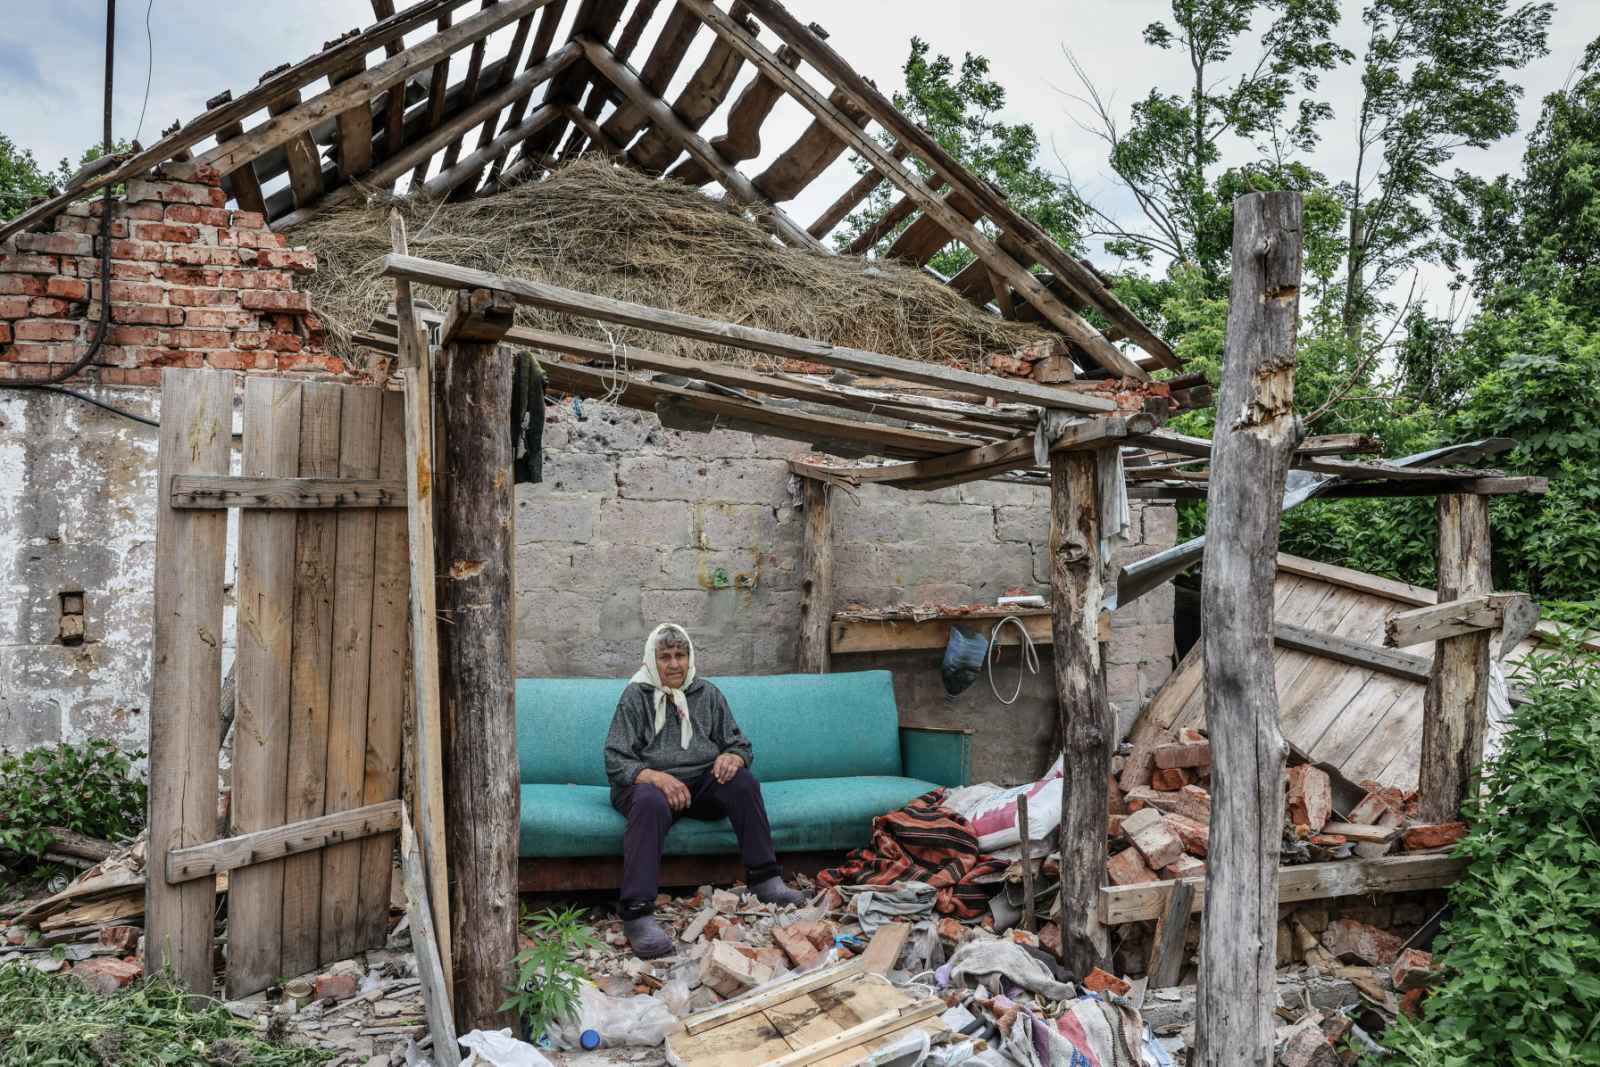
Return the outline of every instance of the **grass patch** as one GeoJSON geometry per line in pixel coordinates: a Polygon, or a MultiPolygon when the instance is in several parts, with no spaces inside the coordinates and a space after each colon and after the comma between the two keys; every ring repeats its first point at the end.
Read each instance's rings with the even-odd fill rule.
{"type": "Polygon", "coordinates": [[[199,1010],[190,1010],[184,993],[161,981],[141,982],[110,996],[97,995],[69,977],[51,976],[25,965],[0,966],[0,1067],[142,1067],[146,1065],[214,1067],[306,1067],[327,1062],[332,1054],[310,1048],[273,1045],[255,1036],[253,1024],[233,1017],[218,1001],[205,1001],[199,1010]]]}

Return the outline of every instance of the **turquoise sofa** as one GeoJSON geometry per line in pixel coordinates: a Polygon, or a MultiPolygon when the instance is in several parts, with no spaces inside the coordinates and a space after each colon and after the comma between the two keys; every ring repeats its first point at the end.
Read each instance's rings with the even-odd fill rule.
{"type": "MultiPolygon", "coordinates": [[[[938,786],[967,785],[971,767],[971,731],[901,727],[890,672],[877,670],[851,673],[730,677],[712,679],[728,698],[732,712],[754,747],[754,772],[760,781],[779,854],[843,851],[868,844],[872,819],[938,786]]],[[[521,797],[519,853],[526,873],[530,861],[620,857],[625,820],[611,807],[601,751],[625,680],[571,678],[519,678],[516,697],[521,797]]],[[[666,857],[737,855],[736,841],[729,823],[682,819],[668,833],[666,857]]],[[[537,888],[540,879],[523,878],[523,889],[537,888]]],[[[578,880],[598,888],[613,879],[578,880]]]]}

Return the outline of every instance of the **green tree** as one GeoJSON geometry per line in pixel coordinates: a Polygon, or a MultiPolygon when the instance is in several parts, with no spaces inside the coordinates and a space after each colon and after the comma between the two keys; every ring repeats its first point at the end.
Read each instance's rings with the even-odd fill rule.
{"type": "Polygon", "coordinates": [[[21,213],[32,201],[50,194],[52,187],[50,178],[40,167],[30,150],[20,148],[7,136],[0,134],[0,219],[9,219],[21,213]]]}
{"type": "Polygon", "coordinates": [[[1232,200],[1255,189],[1297,188],[1307,192],[1325,184],[1321,176],[1293,160],[1316,145],[1321,124],[1332,115],[1330,104],[1307,95],[1316,91],[1321,75],[1354,57],[1331,39],[1340,17],[1337,0],[1171,0],[1171,22],[1153,22],[1144,30],[1144,42],[1157,49],[1182,51],[1189,59],[1191,84],[1176,93],[1154,88],[1133,106],[1130,124],[1124,130],[1099,90],[1068,54],[1085,93],[1078,99],[1093,112],[1083,125],[1107,143],[1111,171],[1137,202],[1144,224],[1134,228],[1096,209],[1096,226],[1085,235],[1104,238],[1109,251],[1148,264],[1161,257],[1198,266],[1213,283],[1225,282],[1231,240],[1232,200]],[[1230,136],[1253,146],[1254,158],[1234,167],[1223,167],[1224,146],[1230,136]],[[1248,65],[1241,75],[1224,75],[1243,57],[1248,65]],[[1254,49],[1253,59],[1239,55],[1247,41],[1254,49]]]}
{"type": "Polygon", "coordinates": [[[1382,295],[1413,262],[1437,256],[1444,247],[1438,215],[1457,199],[1460,179],[1444,175],[1443,168],[1462,147],[1483,148],[1515,131],[1520,87],[1504,77],[1544,54],[1552,3],[1526,3],[1509,12],[1506,0],[1375,0],[1362,13],[1369,35],[1363,62],[1362,98],[1357,115],[1353,172],[1339,187],[1347,209],[1348,235],[1341,322],[1348,342],[1355,349],[1372,314],[1386,309],[1382,295]]]}
{"type": "MultiPolygon", "coordinates": [[[[897,107],[932,134],[941,146],[981,178],[997,186],[1017,211],[1033,220],[1065,248],[1076,249],[1083,206],[1038,164],[1039,140],[1030,123],[1004,123],[995,117],[1005,106],[1006,90],[991,77],[987,58],[967,52],[958,66],[948,55],[932,54],[928,42],[913,36],[903,72],[906,85],[892,96],[897,107]]],[[[901,196],[899,189],[885,181],[847,219],[834,239],[838,248],[845,248],[884,217],[901,196]]],[[[929,264],[944,275],[952,275],[974,259],[971,251],[958,242],[949,243],[929,264]]],[[[882,254],[907,225],[902,222],[876,242],[873,249],[882,254]]],[[[920,160],[912,160],[924,182],[934,176],[920,160]]],[[[979,228],[992,236],[995,230],[987,221],[979,221],[979,228]]],[[[866,165],[857,159],[857,170],[864,173],[866,165]]]]}

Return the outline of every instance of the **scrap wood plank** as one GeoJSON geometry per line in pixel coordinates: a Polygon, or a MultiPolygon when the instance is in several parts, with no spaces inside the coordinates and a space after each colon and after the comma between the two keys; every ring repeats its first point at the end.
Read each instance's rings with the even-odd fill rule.
{"type": "Polygon", "coordinates": [[[433,1054],[443,1067],[459,1067],[460,1057],[445,969],[445,957],[436,938],[425,873],[409,818],[402,804],[400,815],[400,843],[404,889],[428,1027],[433,1040],[433,1054]]]}
{"type": "Polygon", "coordinates": [[[886,923],[875,932],[861,958],[863,969],[868,973],[885,975],[894,968],[913,927],[908,923],[886,923]]]}
{"type": "Polygon", "coordinates": [[[813,971],[785,981],[766,989],[687,1016],[682,1021],[686,1032],[695,1035],[763,1011],[772,1004],[779,1003],[788,998],[828,986],[864,972],[862,961],[858,958],[813,971]]]}
{"type": "Polygon", "coordinates": [[[1367,843],[1387,843],[1395,839],[1400,834],[1400,827],[1368,825],[1335,821],[1324,824],[1322,832],[1346,837],[1352,840],[1367,843]]]}
{"type": "Polygon", "coordinates": [[[175,850],[167,854],[164,873],[167,883],[176,884],[278,858],[321,848],[337,842],[355,841],[370,835],[396,829],[399,825],[399,800],[390,801],[336,812],[312,819],[175,850]]]}
{"type": "Polygon", "coordinates": [[[1523,615],[1531,610],[1536,621],[1538,608],[1526,594],[1489,593],[1476,595],[1396,613],[1385,621],[1384,643],[1390,647],[1404,647],[1470,633],[1478,630],[1499,628],[1510,614],[1523,615]]]}
{"type": "MultiPolygon", "coordinates": [[[[246,510],[239,523],[237,688],[238,698],[234,748],[233,825],[236,831],[250,832],[284,825],[285,819],[295,554],[295,513],[291,511],[246,510]]],[[[283,865],[279,860],[240,869],[229,891],[230,934],[227,990],[234,999],[266,988],[281,976],[283,865]]],[[[298,473],[302,381],[247,376],[245,383],[242,473],[254,477],[295,477],[298,473]]]]}
{"type": "MultiPolygon", "coordinates": [[[[913,1024],[940,1014],[947,1009],[942,999],[930,997],[911,1004],[882,1011],[853,1025],[810,1041],[788,1054],[766,1061],[765,1067],[802,1067],[822,1061],[870,1041],[907,1028],[913,1024]]],[[[816,1016],[812,1029],[816,1031],[824,1017],[833,1025],[830,1016],[816,1016]]],[[[798,1033],[788,1038],[791,1044],[798,1043],[802,1035],[798,1033]]],[[[778,1012],[776,1007],[767,1013],[770,1017],[778,1012]]]]}
{"type": "MultiPolygon", "coordinates": [[[[959,616],[931,619],[859,619],[835,613],[830,626],[830,651],[835,654],[938,649],[947,646],[951,626],[967,625],[987,631],[1000,618],[959,616]]],[[[1028,609],[1016,612],[1034,643],[1048,645],[1053,640],[1049,610],[1028,609]]],[[[1019,644],[1020,638],[1013,627],[1000,632],[998,643],[1004,646],[1019,644]]]]}
{"type": "Polygon", "coordinates": [[[288,509],[384,508],[405,506],[404,480],[349,477],[305,477],[275,478],[216,475],[174,475],[170,480],[169,502],[171,507],[183,509],[230,508],[288,509]]]}
{"type": "Polygon", "coordinates": [[[850,370],[951,387],[1004,401],[1043,407],[1102,413],[1117,410],[1110,400],[883,354],[842,347],[741,324],[724,323],[702,317],[584,293],[548,284],[392,253],[385,258],[384,275],[451,289],[493,289],[508,293],[520,303],[612,323],[840,367],[850,370]]]}
{"type": "MultiPolygon", "coordinates": [[[[370,744],[367,732],[369,692],[371,681],[377,512],[365,509],[341,512],[335,516],[335,566],[332,589],[332,629],[324,813],[336,813],[362,808],[365,802],[365,763],[370,744]]],[[[369,946],[358,943],[358,898],[364,841],[350,841],[326,847],[321,854],[320,962],[344,959],[369,946]]],[[[385,390],[373,388],[344,387],[340,417],[338,472],[341,478],[376,479],[379,473],[381,419],[385,390]]],[[[400,482],[400,501],[404,499],[404,484],[400,482]]]]}
{"type": "MultiPolygon", "coordinates": [[[[1343,860],[1280,868],[1279,881],[1279,903],[1286,903],[1374,893],[1402,892],[1445,887],[1454,884],[1466,868],[1468,860],[1447,855],[1423,854],[1394,856],[1368,860],[1343,860]]],[[[1102,887],[1097,907],[1102,921],[1108,925],[1160,919],[1170,881],[1102,887]]],[[[1184,879],[1196,887],[1192,910],[1204,908],[1205,878],[1184,879]]]]}
{"type": "Polygon", "coordinates": [[[143,150],[133,154],[116,167],[97,174],[84,183],[30,207],[27,211],[0,225],[0,241],[58,213],[72,201],[102,187],[135,178],[209,137],[264,108],[270,101],[348,65],[354,57],[401,40],[407,32],[435,18],[439,12],[461,6],[469,0],[422,0],[403,11],[385,18],[365,30],[278,73],[237,98],[227,100],[143,150]]]}
{"type": "MultiPolygon", "coordinates": [[[[149,863],[161,863],[168,851],[209,841],[216,831],[215,790],[218,771],[216,725],[221,688],[221,644],[227,532],[227,514],[183,512],[157,500],[150,713],[149,863]]],[[[157,465],[163,481],[181,474],[223,474],[229,469],[234,376],[225,372],[167,368],[162,375],[162,412],[157,465]]],[[[215,890],[209,883],[173,886],[151,878],[146,890],[146,966],[152,974],[170,968],[177,981],[196,995],[210,996],[214,988],[213,954],[215,890]]],[[[81,880],[22,912],[31,915],[65,901],[144,882],[143,876],[118,866],[81,880]]]]}
{"type": "Polygon", "coordinates": [[[435,572],[433,427],[430,373],[424,358],[424,366],[404,369],[401,374],[405,389],[405,427],[409,564],[410,636],[413,660],[416,774],[423,864],[427,872],[427,900],[431,906],[446,991],[453,998],[448,891],[444,832],[442,730],[440,718],[440,685],[435,572]]]}
{"type": "MultiPolygon", "coordinates": [[[[407,513],[390,509],[375,515],[370,657],[362,801],[367,806],[393,801],[400,796],[404,713],[407,705],[409,565],[407,513]]],[[[395,834],[386,833],[363,840],[357,899],[358,947],[381,947],[388,935],[389,888],[392,877],[395,834]]],[[[379,431],[379,474],[403,480],[406,461],[405,395],[391,391],[384,391],[379,431]]]]}
{"type": "Polygon", "coordinates": [[[1159,989],[1179,986],[1186,957],[1186,939],[1193,908],[1194,884],[1187,880],[1177,880],[1170,883],[1155,929],[1147,970],[1151,986],[1159,989]]]}
{"type": "MultiPolygon", "coordinates": [[[[339,516],[327,510],[309,510],[294,515],[294,581],[289,665],[290,713],[282,725],[288,734],[283,819],[290,824],[325,814],[330,735],[334,589],[339,516]]],[[[322,902],[322,856],[299,854],[284,858],[283,865],[281,974],[300,974],[318,967],[322,902]]],[[[332,382],[307,382],[302,385],[298,474],[303,477],[335,477],[339,475],[341,416],[344,387],[332,382]]]]}

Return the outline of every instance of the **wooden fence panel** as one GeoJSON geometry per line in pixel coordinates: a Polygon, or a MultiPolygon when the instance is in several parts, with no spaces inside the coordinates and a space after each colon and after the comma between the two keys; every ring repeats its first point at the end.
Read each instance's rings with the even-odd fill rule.
{"type": "MultiPolygon", "coordinates": [[[[363,804],[374,804],[400,797],[402,727],[408,687],[410,562],[406,511],[388,508],[376,514],[370,651],[371,681],[368,692],[363,804]]],[[[363,948],[382,946],[386,940],[391,868],[397,835],[390,832],[363,840],[357,916],[357,944],[363,948]]],[[[404,479],[406,466],[405,399],[402,393],[388,392],[382,397],[379,476],[404,479]]]]}
{"type": "Polygon", "coordinates": [[[162,378],[157,537],[150,715],[149,874],[146,885],[146,973],[170,970],[177,981],[197,995],[213,994],[214,881],[210,877],[171,885],[159,876],[166,851],[207,842],[216,836],[217,733],[220,692],[227,512],[176,510],[165,497],[165,487],[176,474],[226,475],[231,451],[233,376],[225,372],[167,368],[162,378]]]}
{"type": "MultiPolygon", "coordinates": [[[[347,509],[337,514],[337,570],[334,588],[331,715],[327,745],[326,812],[331,813],[363,806],[372,629],[374,537],[378,512],[373,509],[347,509]]],[[[322,851],[321,951],[323,959],[341,959],[358,950],[355,920],[363,841],[353,841],[330,846],[322,851]]],[[[379,389],[344,389],[338,474],[350,478],[375,478],[379,469],[379,431],[383,395],[379,389]]]]}
{"type": "MultiPolygon", "coordinates": [[[[234,747],[233,830],[240,834],[284,825],[290,713],[290,690],[296,515],[293,511],[251,510],[240,512],[238,564],[237,703],[234,747]]],[[[235,998],[266,987],[280,977],[284,862],[278,859],[235,870],[230,878],[228,995],[235,998]]],[[[245,384],[242,474],[259,477],[295,477],[298,473],[302,383],[282,378],[250,377],[245,384]]]]}

